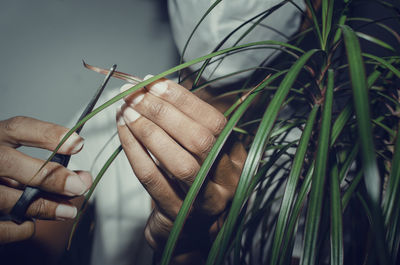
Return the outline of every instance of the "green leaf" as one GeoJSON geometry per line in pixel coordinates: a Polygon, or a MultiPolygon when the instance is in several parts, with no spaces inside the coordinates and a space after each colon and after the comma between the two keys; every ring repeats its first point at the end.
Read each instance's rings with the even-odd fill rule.
{"type": "Polygon", "coordinates": [[[283,236],[286,227],[289,220],[290,211],[292,207],[298,180],[300,176],[305,158],[306,153],[308,145],[312,132],[313,127],[317,112],[319,108],[319,105],[315,105],[310,114],[301,137],[299,145],[297,149],[291,170],[288,179],[285,190],[280,209],[279,214],[278,220],[276,224],[274,241],[273,241],[271,261],[270,264],[276,264],[278,260],[283,236]]]}
{"type": "Polygon", "coordinates": [[[385,60],[381,58],[371,54],[363,53],[362,54],[363,56],[374,60],[381,64],[385,67],[389,69],[391,71],[399,78],[400,78],[400,71],[397,69],[395,67],[385,60]]]}
{"type": "MultiPolygon", "coordinates": [[[[282,6],[287,3],[287,0],[285,0],[280,3],[279,3],[264,11],[254,16],[241,24],[232,31],[214,48],[213,52],[217,51],[237,32],[246,25],[252,21],[258,18],[260,18],[253,25],[240,36],[238,40],[233,46],[236,46],[242,38],[243,38],[253,30],[258,23],[259,23],[268,16],[277,10],[282,6]]],[[[200,79],[205,69],[209,64],[210,60],[205,60],[198,73],[193,83],[193,86],[197,86],[200,79]]],[[[292,50],[296,50],[302,53],[304,53],[305,52],[301,49],[293,45],[290,45],[292,50]]],[[[288,43],[284,42],[279,42],[281,43],[283,47],[287,47],[288,43]]]]}
{"type": "Polygon", "coordinates": [[[281,254],[280,260],[279,264],[282,265],[286,257],[292,253],[292,247],[293,249],[295,231],[297,226],[299,216],[305,201],[306,197],[309,192],[314,171],[314,161],[309,168],[307,173],[298,193],[295,203],[293,207],[289,222],[288,223],[286,232],[283,239],[281,254]]]}
{"type": "Polygon", "coordinates": [[[388,183],[385,195],[383,202],[383,206],[385,218],[385,223],[387,226],[387,235],[389,246],[390,252],[391,250],[392,260],[396,260],[398,252],[399,244],[398,244],[400,235],[398,230],[400,225],[399,211],[400,207],[400,131],[398,128],[397,132],[394,153],[391,165],[391,169],[388,183]]]}
{"type": "Polygon", "coordinates": [[[345,107],[336,119],[334,125],[332,126],[331,137],[331,145],[333,145],[336,141],[338,137],[347,123],[353,113],[353,109],[351,104],[349,103],[347,103],[345,107]]]}
{"type": "Polygon", "coordinates": [[[218,252],[216,260],[208,258],[207,260],[207,264],[221,263],[228,245],[236,223],[237,217],[241,209],[252,178],[257,170],[265,148],[278,113],[290,89],[297,77],[300,71],[311,56],[319,50],[311,50],[303,55],[291,68],[284,78],[269,105],[264,115],[248,154],[239,182],[227,219],[225,221],[225,225],[224,234],[219,244],[214,243],[210,252],[218,252]]]}
{"type": "MultiPolygon", "coordinates": [[[[283,6],[289,1],[285,0],[280,3],[279,3],[265,11],[264,11],[250,19],[246,21],[241,25],[233,30],[217,47],[214,51],[219,49],[223,43],[224,43],[237,31],[242,27],[251,22],[258,17],[260,17],[238,38],[232,46],[236,46],[237,45],[249,34],[266,18],[274,12],[283,6]]],[[[218,63],[218,64],[213,70],[210,75],[210,77],[211,77],[223,61],[224,59],[227,55],[225,55],[218,63]]],[[[200,77],[201,75],[204,70],[205,69],[201,69],[200,77]]]]}
{"type": "MultiPolygon", "coordinates": [[[[184,60],[184,56],[188,46],[194,34],[200,25],[203,21],[208,15],[222,0],[216,0],[207,10],[203,15],[192,31],[187,40],[182,51],[182,53],[180,57],[180,64],[182,64],[184,60]]],[[[179,70],[178,75],[178,83],[180,83],[181,79],[181,70],[179,70]]]]}
{"type": "Polygon", "coordinates": [[[325,48],[323,40],[323,36],[322,36],[318,20],[317,16],[315,12],[315,10],[311,1],[310,0],[306,0],[305,2],[309,10],[311,11],[312,19],[314,23],[314,28],[317,34],[317,36],[321,46],[321,49],[324,50],[325,48]]]}
{"type": "Polygon", "coordinates": [[[352,86],[354,104],[356,115],[358,134],[361,150],[362,164],[364,175],[364,180],[371,205],[372,211],[375,239],[379,260],[381,264],[390,264],[390,259],[384,237],[385,234],[384,229],[380,205],[381,195],[381,181],[375,155],[374,143],[372,133],[372,126],[370,116],[367,81],[359,43],[356,35],[350,27],[346,26],[341,26],[344,38],[347,56],[349,64],[350,77],[352,86]]]}
{"type": "Polygon", "coordinates": [[[86,193],[84,201],[76,217],[72,228],[71,231],[68,243],[67,249],[69,249],[71,245],[72,239],[76,230],[78,224],[84,212],[93,193],[99,182],[109,167],[118,155],[122,150],[122,146],[120,144],[106,162],[101,169],[97,175],[90,188],[88,192],[86,193]]]}
{"type": "Polygon", "coordinates": [[[322,29],[323,45],[323,49],[324,51],[327,45],[328,36],[329,36],[332,24],[332,20],[333,8],[334,0],[322,0],[322,5],[321,9],[322,17],[322,29]]]}
{"type": "Polygon", "coordinates": [[[340,196],[339,177],[337,163],[334,164],[331,170],[330,180],[331,200],[331,230],[330,234],[331,248],[331,265],[339,265],[343,264],[344,260],[343,239],[342,214],[342,207],[341,203],[342,203],[340,196]]]}
{"type": "MultiPolygon", "coordinates": [[[[180,210],[175,221],[162,255],[161,264],[169,264],[171,258],[178,238],[183,225],[189,211],[212,165],[223,146],[223,145],[230,134],[233,128],[258,94],[256,91],[247,97],[234,113],[227,123],[223,131],[222,131],[201,167],[192,185],[187,194],[180,210]]],[[[262,91],[262,88],[274,80],[278,75],[274,75],[259,85],[257,91],[262,91]]]]}
{"type": "Polygon", "coordinates": [[[358,185],[362,179],[363,175],[363,173],[361,170],[352,181],[350,185],[344,194],[342,198],[342,204],[343,212],[344,212],[351,198],[354,194],[358,185]]]}
{"type": "Polygon", "coordinates": [[[316,257],[316,246],[320,221],[324,190],[324,186],[327,164],[331,126],[331,120],[333,96],[333,79],[334,71],[329,70],[327,87],[326,91],[321,123],[320,133],[318,138],[318,142],[315,163],[315,170],[313,176],[311,189],[307,212],[305,228],[303,250],[301,260],[301,264],[314,264],[316,257]]]}
{"type": "Polygon", "coordinates": [[[382,47],[392,51],[395,52],[396,50],[390,45],[379,39],[364,33],[360,32],[356,32],[356,34],[357,36],[382,47]]]}

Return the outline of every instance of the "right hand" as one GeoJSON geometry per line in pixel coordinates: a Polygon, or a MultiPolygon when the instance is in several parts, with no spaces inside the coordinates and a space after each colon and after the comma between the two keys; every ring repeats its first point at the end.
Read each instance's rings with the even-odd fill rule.
{"type": "MultiPolygon", "coordinates": [[[[0,215],[9,213],[21,195],[25,185],[35,186],[52,194],[37,198],[27,209],[26,217],[51,220],[63,220],[76,218],[77,209],[70,201],[71,197],[83,195],[93,183],[90,173],[82,171],[74,172],[54,162],[49,162],[35,178],[31,179],[45,161],[27,155],[16,150],[19,146],[30,146],[50,150],[54,150],[63,137],[69,131],[65,127],[27,117],[14,117],[0,122],[0,215]]],[[[20,225],[10,221],[0,221],[0,244],[18,241],[30,238],[34,232],[34,222],[26,221],[20,225]]],[[[74,154],[80,151],[83,145],[83,138],[74,132],[58,151],[62,154],[74,154]]]]}

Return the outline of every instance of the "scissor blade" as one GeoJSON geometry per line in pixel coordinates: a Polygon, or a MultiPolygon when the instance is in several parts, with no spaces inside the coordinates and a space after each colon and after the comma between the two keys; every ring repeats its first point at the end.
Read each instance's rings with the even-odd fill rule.
{"type": "MultiPolygon", "coordinates": [[[[117,66],[115,63],[110,69],[103,82],[94,95],[91,100],[88,104],[85,109],[82,113],[78,120],[78,122],[91,112],[96,104],[99,98],[103,91],[109,80],[113,74],[117,66]]],[[[78,133],[78,135],[83,127],[82,125],[81,127],[77,129],[76,133],[78,133]]]]}

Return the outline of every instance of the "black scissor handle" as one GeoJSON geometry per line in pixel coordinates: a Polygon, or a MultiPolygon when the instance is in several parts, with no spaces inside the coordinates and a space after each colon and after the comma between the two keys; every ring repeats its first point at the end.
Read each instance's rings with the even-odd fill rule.
{"type": "MultiPolygon", "coordinates": [[[[26,186],[22,194],[16,203],[13,207],[9,214],[11,220],[18,224],[23,223],[26,219],[25,214],[28,208],[32,202],[42,194],[45,192],[41,191],[38,187],[26,186]]],[[[70,155],[56,154],[50,161],[59,163],[65,167],[68,165],[70,159],[70,155]]]]}

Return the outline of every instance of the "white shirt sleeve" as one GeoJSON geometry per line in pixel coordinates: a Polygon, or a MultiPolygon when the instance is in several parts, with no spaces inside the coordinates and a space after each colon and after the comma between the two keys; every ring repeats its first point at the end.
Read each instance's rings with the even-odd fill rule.
{"type": "MultiPolygon", "coordinates": [[[[184,57],[185,61],[188,61],[210,53],[228,34],[247,20],[276,5],[282,2],[281,0],[226,0],[219,3],[206,17],[194,34],[190,42],[184,57]]],[[[259,41],[272,40],[286,42],[290,36],[298,31],[301,21],[301,12],[292,4],[288,2],[263,20],[261,24],[255,27],[253,31],[238,43],[241,44],[259,41]]],[[[181,54],[186,42],[192,31],[203,15],[216,0],[169,0],[168,5],[173,35],[176,44],[181,54]]],[[[255,67],[262,63],[265,59],[273,54],[277,56],[276,49],[254,49],[227,56],[213,74],[215,64],[211,65],[206,68],[202,77],[208,80],[251,67],[255,67]]],[[[235,33],[220,49],[232,47],[238,39],[254,23],[249,23],[235,33]]],[[[224,79],[215,84],[220,85],[236,81],[250,73],[244,73],[233,78],[224,79]]],[[[303,0],[293,0],[301,9],[305,10],[305,5],[303,0]]],[[[194,70],[200,65],[197,65],[191,68],[194,70]]],[[[274,57],[273,55],[267,62],[271,61],[274,57]]]]}

